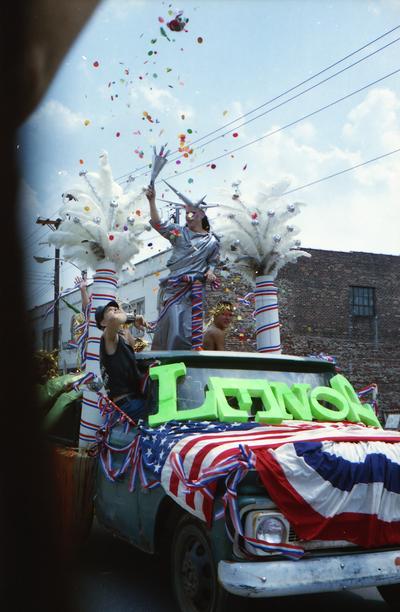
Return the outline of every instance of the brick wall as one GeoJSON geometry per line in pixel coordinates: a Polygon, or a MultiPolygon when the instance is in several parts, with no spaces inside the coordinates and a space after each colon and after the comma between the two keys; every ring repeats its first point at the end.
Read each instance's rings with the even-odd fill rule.
{"type": "MultiPolygon", "coordinates": [[[[281,340],[283,353],[302,356],[321,353],[334,356],[341,371],[357,389],[372,383],[377,383],[380,411],[385,414],[390,411],[400,411],[400,357],[399,340],[400,318],[400,257],[396,256],[356,252],[340,252],[311,249],[304,249],[311,254],[311,258],[300,258],[297,263],[288,265],[281,270],[276,280],[281,328],[281,340]],[[350,286],[371,287],[375,288],[375,300],[376,314],[372,317],[352,316],[350,306],[350,286]]],[[[237,298],[242,298],[253,288],[236,273],[222,279],[221,289],[207,293],[206,308],[211,308],[220,298],[231,300],[237,307],[235,320],[227,335],[226,350],[256,351],[254,321],[252,317],[253,305],[249,306],[237,302],[237,298]]]]}

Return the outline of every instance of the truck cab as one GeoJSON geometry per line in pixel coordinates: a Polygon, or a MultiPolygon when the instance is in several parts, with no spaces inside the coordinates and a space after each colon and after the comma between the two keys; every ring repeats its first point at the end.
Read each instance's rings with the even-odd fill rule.
{"type": "MultiPolygon", "coordinates": [[[[392,535],[382,542],[373,534],[368,542],[354,538],[352,516],[340,528],[341,537],[329,537],[329,529],[322,530],[322,537],[304,537],[305,529],[313,530],[306,512],[291,513],[278,477],[271,479],[275,467],[268,464],[271,455],[284,448],[278,437],[296,433],[299,446],[321,429],[314,445],[321,444],[325,427],[335,444],[336,431],[361,432],[361,446],[384,436],[372,417],[368,414],[369,406],[360,408],[358,423],[348,421],[350,412],[342,412],[356,401],[331,362],[321,359],[266,355],[257,353],[174,351],[137,353],[138,362],[151,365],[145,391],[149,418],[131,427],[123,418],[104,428],[99,436],[99,458],[94,502],[97,520],[115,535],[147,553],[163,555],[169,565],[176,601],[181,612],[218,612],[226,609],[229,594],[250,598],[266,598],[370,586],[377,586],[388,603],[398,602],[400,577],[400,504],[393,492],[391,521],[397,526],[398,539],[392,535]],[[265,434],[269,448],[261,439],[265,434]]],[[[391,445],[392,463],[400,464],[400,434],[397,441],[387,432],[387,439],[378,443],[391,445]]],[[[330,505],[321,482],[321,499],[315,500],[326,509],[330,505]]],[[[346,444],[346,438],[338,437],[338,444],[346,444]]],[[[358,444],[354,435],[350,444],[358,444]]]]}

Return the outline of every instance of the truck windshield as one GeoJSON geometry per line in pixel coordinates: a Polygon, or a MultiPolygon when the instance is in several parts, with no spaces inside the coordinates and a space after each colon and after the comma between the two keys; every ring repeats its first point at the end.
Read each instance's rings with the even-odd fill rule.
{"type": "MultiPolygon", "coordinates": [[[[208,388],[207,384],[210,377],[221,377],[233,379],[260,379],[272,382],[283,382],[290,386],[296,383],[307,383],[313,388],[317,386],[329,386],[329,381],[333,374],[329,372],[307,372],[252,370],[239,369],[207,368],[203,368],[187,367],[186,375],[179,378],[176,383],[177,393],[177,406],[178,410],[182,410],[192,409],[201,406],[205,399],[205,393],[208,388]]],[[[158,382],[152,381],[150,385],[150,395],[149,400],[152,413],[156,408],[158,397],[158,382]]],[[[228,400],[232,406],[237,407],[236,398],[232,398],[228,400]]],[[[258,400],[254,399],[254,409],[257,409],[258,400]]]]}

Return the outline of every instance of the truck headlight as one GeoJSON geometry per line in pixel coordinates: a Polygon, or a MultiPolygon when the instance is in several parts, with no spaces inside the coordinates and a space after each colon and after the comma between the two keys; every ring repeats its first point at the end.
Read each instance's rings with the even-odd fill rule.
{"type": "Polygon", "coordinates": [[[264,540],[271,543],[278,543],[286,541],[286,527],[282,520],[275,516],[266,516],[260,518],[257,523],[255,535],[256,539],[264,540]]]}
{"type": "MultiPolygon", "coordinates": [[[[286,544],[289,540],[290,525],[286,518],[281,514],[273,511],[251,511],[246,515],[245,522],[245,535],[249,537],[273,544],[286,544]]],[[[249,543],[245,546],[254,554],[258,555],[275,554],[258,550],[249,543]]]]}

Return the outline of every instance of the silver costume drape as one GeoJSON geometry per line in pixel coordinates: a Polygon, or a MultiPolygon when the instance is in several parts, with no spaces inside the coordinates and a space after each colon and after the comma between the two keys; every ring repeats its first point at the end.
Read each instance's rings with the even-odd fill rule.
{"type": "Polygon", "coordinates": [[[154,227],[160,234],[169,240],[173,246],[172,254],[167,264],[170,271],[169,276],[161,280],[158,298],[158,306],[159,318],[153,339],[152,350],[172,350],[183,349],[190,350],[192,346],[192,305],[190,284],[183,280],[186,275],[198,275],[202,277],[209,270],[213,271],[219,259],[219,243],[216,237],[211,233],[196,233],[178,224],[165,222],[154,227]]]}

